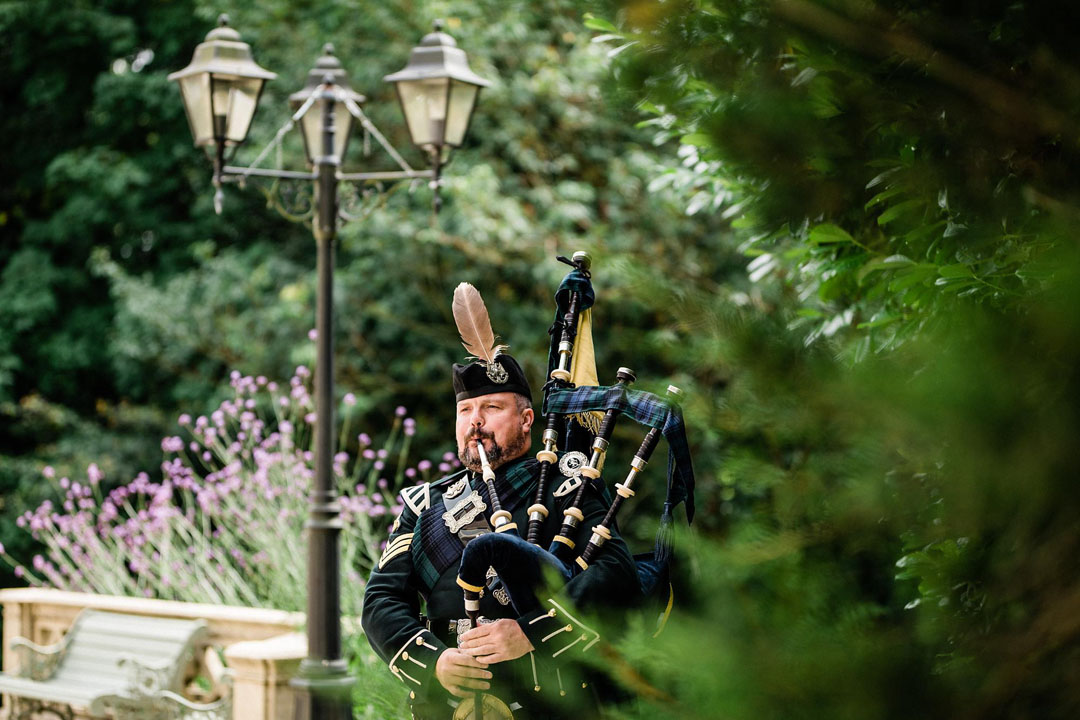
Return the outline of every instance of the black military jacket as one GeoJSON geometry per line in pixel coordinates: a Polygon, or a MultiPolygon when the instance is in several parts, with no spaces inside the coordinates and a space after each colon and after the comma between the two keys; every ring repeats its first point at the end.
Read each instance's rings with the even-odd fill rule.
{"type": "MultiPolygon", "coordinates": [[[[455,582],[464,543],[449,531],[444,518],[444,494],[455,497],[475,489],[486,497],[485,485],[474,473],[463,471],[436,482],[405,489],[400,496],[404,507],[393,526],[382,558],[370,576],[365,592],[362,625],[373,648],[408,689],[411,702],[420,715],[449,718],[455,701],[434,677],[437,658],[449,645],[457,645],[451,626],[466,617],[462,590],[455,582]]],[[[641,593],[634,559],[617,532],[605,543],[586,571],[571,579],[555,597],[540,596],[542,608],[516,620],[536,650],[515,661],[491,665],[492,692],[515,710],[520,706],[528,718],[582,717],[581,708],[596,707],[595,690],[579,670],[584,656],[597,648],[599,631],[582,621],[587,615],[633,604],[641,593]]],[[[503,509],[510,512],[523,537],[537,481],[539,463],[524,458],[497,469],[496,486],[503,509]]],[[[550,511],[541,532],[541,547],[547,548],[562,524],[562,510],[571,503],[574,492],[555,494],[567,488],[566,479],[552,467],[544,504],[550,511]]],[[[584,521],[578,525],[575,541],[579,553],[588,541],[593,526],[600,523],[609,504],[590,488],[583,502],[584,521]]],[[[490,619],[513,618],[515,613],[504,594],[487,591],[481,599],[481,617],[490,619]]]]}

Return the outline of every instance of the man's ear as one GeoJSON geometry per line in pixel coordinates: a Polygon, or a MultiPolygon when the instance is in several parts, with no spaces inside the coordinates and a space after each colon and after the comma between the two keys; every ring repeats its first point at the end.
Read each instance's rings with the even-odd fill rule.
{"type": "Polygon", "coordinates": [[[522,427],[523,432],[529,432],[535,419],[534,410],[530,407],[522,411],[523,426],[522,427]]]}

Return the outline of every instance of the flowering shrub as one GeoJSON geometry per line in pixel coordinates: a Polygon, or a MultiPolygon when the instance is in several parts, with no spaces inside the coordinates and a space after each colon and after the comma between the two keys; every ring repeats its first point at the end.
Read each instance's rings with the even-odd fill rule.
{"type": "MultiPolygon", "coordinates": [[[[0,556],[32,585],[98,593],[298,610],[304,607],[306,559],[303,531],[314,470],[313,438],[316,418],[308,384],[311,372],[301,365],[286,387],[261,378],[232,373],[233,396],[207,417],[180,416],[180,434],[164,438],[160,482],[142,473],[129,483],[105,493],[97,464],[88,466],[85,480],[74,481],[45,467],[42,476],[56,487],[58,496],[16,520],[46,546],[46,553],[34,557],[30,568],[18,564],[0,548],[0,556]]],[[[343,419],[333,463],[344,528],[340,536],[343,581],[342,606],[345,613],[359,613],[364,578],[379,558],[390,524],[400,510],[395,497],[402,486],[428,481],[460,465],[452,452],[439,461],[423,460],[410,467],[408,458],[416,423],[400,406],[380,447],[366,432],[356,436],[356,453],[339,449],[352,446],[349,411],[357,399],[348,393],[343,398],[343,419]]]]}

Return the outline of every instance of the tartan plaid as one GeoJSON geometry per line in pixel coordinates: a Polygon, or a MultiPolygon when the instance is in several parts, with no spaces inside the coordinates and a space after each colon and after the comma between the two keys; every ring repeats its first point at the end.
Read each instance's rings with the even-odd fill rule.
{"type": "MultiPolygon", "coordinates": [[[[426,592],[430,592],[445,569],[459,560],[461,553],[461,544],[457,537],[449,532],[442,518],[445,511],[441,496],[421,513],[416,523],[412,549],[415,569],[426,592]]],[[[444,491],[449,484],[466,475],[468,471],[462,470],[432,484],[440,484],[444,491]]]]}
{"type": "MultiPolygon", "coordinates": [[[[430,593],[439,579],[440,573],[436,568],[435,557],[444,568],[448,552],[451,548],[447,546],[446,542],[433,523],[442,524],[440,503],[440,512],[433,512],[431,507],[423,512],[417,522],[412,547],[413,564],[425,593],[430,593]],[[430,536],[432,540],[426,540],[430,536]]],[[[458,547],[457,551],[460,553],[460,543],[455,536],[450,536],[458,547]]]]}
{"type": "MultiPolygon", "coordinates": [[[[445,507],[441,497],[421,513],[416,525],[413,547],[414,567],[426,592],[430,592],[446,569],[458,563],[464,549],[458,537],[450,532],[442,517],[445,507]]],[[[533,458],[528,458],[497,469],[495,483],[503,509],[512,512],[526,500],[531,500],[531,494],[535,486],[539,463],[533,458]]],[[[484,483],[470,477],[470,483],[479,493],[487,505],[491,507],[484,483]]],[[[444,489],[451,482],[465,475],[467,471],[462,471],[436,482],[444,489]]]]}
{"type": "Polygon", "coordinates": [[[595,294],[590,280],[588,276],[575,268],[564,277],[555,295],[556,305],[556,311],[554,321],[549,330],[550,339],[549,358],[547,378],[558,363],[558,348],[564,325],[564,317],[568,309],[573,291],[580,294],[578,309],[579,314],[594,305],[595,299],[595,294]]]}
{"type": "Polygon", "coordinates": [[[620,385],[565,389],[552,388],[545,398],[543,413],[574,414],[591,410],[605,410],[613,408],[646,426],[660,429],[668,443],[669,448],[666,513],[673,507],[685,501],[688,522],[692,522],[694,511],[694,474],[681,409],[663,398],[651,393],[629,389],[620,385]]]}

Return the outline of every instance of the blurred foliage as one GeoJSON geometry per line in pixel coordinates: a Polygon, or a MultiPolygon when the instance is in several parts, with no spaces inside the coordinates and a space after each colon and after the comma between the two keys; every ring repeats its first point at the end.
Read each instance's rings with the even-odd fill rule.
{"type": "Polygon", "coordinates": [[[707,0],[658,4],[627,2],[585,21],[609,52],[618,89],[634,102],[657,144],[677,145],[668,167],[649,187],[680,192],[687,215],[728,221],[724,244],[745,254],[746,277],[739,283],[717,268],[687,283],[678,254],[669,262],[620,257],[646,305],[659,309],[657,355],[689,373],[687,412],[700,461],[716,471],[702,486],[703,524],[720,532],[694,556],[674,630],[653,641],[645,628],[631,635],[623,648],[656,684],[681,702],[649,703],[628,714],[673,717],[884,717],[918,715],[962,717],[1074,717],[1079,709],[1080,629],[1072,619],[1078,598],[1075,475],[1076,393],[1078,258],[1072,233],[1080,187],[1075,176],[1079,74],[1062,21],[1076,10],[1039,2],[966,4],[707,0]]]}
{"type": "MultiPolygon", "coordinates": [[[[364,110],[417,168],[392,90],[381,83],[438,16],[494,87],[482,93],[468,141],[445,170],[444,209],[435,223],[427,187],[402,184],[361,202],[364,218],[342,229],[335,282],[337,379],[358,392],[357,422],[371,424],[401,403],[416,413],[424,453],[450,447],[449,363],[463,356],[448,312],[452,288],[463,279],[481,288],[498,331],[540,387],[554,289],[565,268],[552,258],[584,248],[594,257],[596,341],[601,380],[621,364],[634,367],[645,390],[682,385],[699,482],[697,522],[677,546],[676,610],[663,635],[632,626],[618,649],[667,702],[642,701],[619,710],[628,717],[1076,717],[1080,703],[1075,467],[1079,262],[1071,231],[1078,215],[1077,128],[1080,73],[1072,47],[1077,8],[1038,0],[946,4],[917,0],[625,0],[513,2],[165,2],[37,0],[0,5],[4,148],[0,160],[10,179],[0,188],[0,465],[5,518],[37,503],[36,474],[46,462],[74,476],[93,459],[119,478],[159,463],[158,441],[170,413],[205,411],[225,396],[229,370],[279,377],[313,360],[306,333],[314,323],[314,246],[308,228],[281,220],[256,191],[227,188],[224,216],[212,215],[209,164],[192,147],[177,92],[164,75],[183,66],[220,11],[228,11],[259,63],[276,72],[237,164],[249,163],[288,117],[286,102],[328,39],[368,104],[364,110]]],[[[356,132],[345,170],[393,168],[377,147],[356,132]]],[[[373,717],[401,711],[393,691],[371,678],[371,693],[357,708],[373,717]]],[[[623,528],[640,543],[650,535],[647,510],[623,528]]],[[[300,164],[300,141],[292,134],[283,154],[300,164]]],[[[612,458],[637,439],[623,427],[612,458]]],[[[657,500],[643,484],[639,505],[657,500]]]]}

